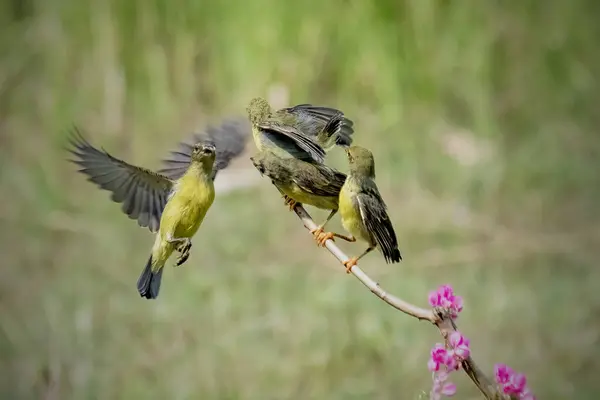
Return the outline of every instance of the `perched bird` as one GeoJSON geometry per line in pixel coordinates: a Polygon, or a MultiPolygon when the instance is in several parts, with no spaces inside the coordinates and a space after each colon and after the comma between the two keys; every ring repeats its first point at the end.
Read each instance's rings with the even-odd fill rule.
{"type": "MultiPolygon", "coordinates": [[[[345,174],[324,165],[325,153],[336,146],[346,147],[352,144],[353,122],[344,116],[343,112],[333,108],[303,104],[274,111],[264,98],[253,98],[246,109],[252,126],[253,138],[259,152],[253,161],[262,174],[267,175],[282,194],[291,211],[298,204],[304,203],[323,209],[330,209],[331,213],[322,225],[326,224],[337,212],[338,206],[337,196],[345,179],[345,174]],[[263,164],[260,168],[256,163],[263,164]]],[[[323,229],[319,227],[311,232],[318,238],[323,234],[323,229]]]]}
{"type": "MultiPolygon", "coordinates": [[[[353,122],[345,117],[341,111],[332,108],[303,104],[274,111],[264,98],[253,98],[246,109],[252,126],[252,131],[255,144],[259,152],[271,152],[284,159],[294,158],[313,163],[324,163],[325,153],[337,145],[344,147],[352,144],[353,122]]],[[[285,195],[286,201],[292,211],[298,201],[292,197],[285,195]]]]}
{"type": "MultiPolygon", "coordinates": [[[[339,194],[346,179],[346,175],[324,164],[303,161],[295,158],[284,159],[272,152],[260,152],[250,158],[256,168],[261,174],[269,177],[274,185],[287,196],[297,202],[311,205],[318,208],[332,211],[323,224],[323,226],[338,212],[339,194]]],[[[320,227],[312,232],[318,239],[324,230],[320,227]]],[[[329,234],[330,239],[333,234],[329,234]]]]}
{"type": "MultiPolygon", "coordinates": [[[[339,201],[339,209],[343,226],[352,236],[346,236],[335,233],[331,234],[353,243],[358,238],[368,243],[368,247],[360,256],[349,259],[344,264],[348,273],[355,264],[364,256],[378,246],[388,264],[398,262],[402,259],[398,246],[397,238],[394,229],[387,213],[387,207],[379,192],[375,180],[375,169],[374,158],[370,150],[357,146],[353,146],[346,149],[350,167],[350,171],[340,192],[339,201]]],[[[329,238],[321,237],[322,245],[329,238]]]]}
{"type": "Polygon", "coordinates": [[[213,182],[219,169],[224,169],[231,159],[239,155],[243,151],[246,134],[226,122],[218,128],[209,127],[206,133],[195,137],[202,140],[188,148],[190,156],[186,163],[172,158],[166,161],[169,176],[132,165],[92,146],[83,136],[78,128],[72,129],[70,142],[73,147],[68,150],[77,158],[72,161],[82,167],[79,171],[88,176],[88,180],[96,184],[101,188],[112,192],[111,200],[122,204],[122,211],[133,219],[137,219],[139,225],[157,233],[151,254],[137,284],[140,295],[148,299],[153,299],[158,296],[162,277],[163,268],[173,251],[181,253],[176,262],[176,266],[183,264],[189,256],[191,247],[191,239],[200,226],[215,197],[213,182]],[[168,162],[177,160],[176,169],[168,162]]]}

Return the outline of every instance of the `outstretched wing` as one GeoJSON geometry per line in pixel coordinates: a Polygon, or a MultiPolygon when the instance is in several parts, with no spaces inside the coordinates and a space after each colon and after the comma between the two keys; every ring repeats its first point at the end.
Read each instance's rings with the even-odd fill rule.
{"type": "Polygon", "coordinates": [[[216,156],[212,174],[212,179],[214,180],[218,171],[224,169],[229,165],[230,161],[240,155],[245,148],[247,140],[251,135],[251,127],[248,121],[244,118],[232,118],[224,120],[219,126],[208,125],[203,132],[197,133],[193,133],[190,138],[179,143],[177,150],[171,151],[168,157],[163,160],[163,168],[158,172],[174,180],[182,176],[189,166],[193,145],[200,142],[204,143],[211,142],[215,145],[216,151],[216,156]]]}
{"type": "Polygon", "coordinates": [[[399,262],[402,258],[398,246],[397,238],[393,227],[386,210],[387,208],[376,187],[370,187],[357,194],[357,200],[362,220],[368,230],[373,236],[377,245],[379,246],[387,263],[392,262],[399,262]]]}
{"type": "Polygon", "coordinates": [[[294,126],[283,124],[273,120],[268,120],[258,126],[264,133],[270,136],[272,141],[282,143],[283,147],[289,148],[290,141],[302,152],[306,154],[293,154],[298,158],[306,160],[312,160],[319,163],[323,163],[325,158],[325,151],[317,142],[314,138],[308,136],[294,126]]]}
{"type": "Polygon", "coordinates": [[[112,156],[105,151],[93,147],[82,135],[78,127],[73,127],[70,133],[70,140],[71,147],[67,150],[77,158],[69,160],[80,166],[80,172],[88,176],[88,180],[94,183],[103,189],[112,192],[111,200],[122,204],[122,211],[132,219],[136,219],[140,227],[148,227],[151,232],[158,231],[161,215],[166,204],[173,185],[172,181],[166,177],[146,169],[129,164],[112,156]]]}
{"type": "Polygon", "coordinates": [[[337,114],[343,114],[340,110],[333,108],[308,104],[300,104],[295,106],[282,109],[278,111],[294,115],[297,122],[296,127],[302,132],[309,136],[315,138],[324,149],[328,150],[335,145],[346,146],[350,146],[353,140],[352,135],[354,132],[353,125],[353,121],[343,116],[340,129],[334,132],[329,132],[325,135],[321,135],[325,127],[332,118],[337,114]]]}

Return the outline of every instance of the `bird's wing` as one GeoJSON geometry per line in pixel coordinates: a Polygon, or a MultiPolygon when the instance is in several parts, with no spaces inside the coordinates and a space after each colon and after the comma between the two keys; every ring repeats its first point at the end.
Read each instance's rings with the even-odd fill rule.
{"type": "MultiPolygon", "coordinates": [[[[306,135],[298,129],[290,125],[286,125],[272,120],[268,120],[257,126],[262,130],[262,131],[270,135],[275,142],[282,141],[285,147],[289,147],[287,142],[292,141],[295,146],[309,157],[309,159],[319,163],[323,163],[325,158],[325,151],[314,139],[306,135]]],[[[298,158],[303,159],[307,158],[300,154],[299,153],[298,158]]]]}
{"type": "Polygon", "coordinates": [[[340,110],[333,108],[308,104],[300,104],[295,106],[281,109],[277,111],[291,114],[296,118],[298,129],[310,136],[316,137],[320,135],[331,119],[338,114],[342,114],[342,123],[339,130],[333,132],[329,132],[325,135],[318,138],[319,144],[323,147],[328,149],[335,145],[346,146],[350,146],[353,140],[352,135],[354,132],[353,121],[344,116],[340,110]]]}
{"type": "Polygon", "coordinates": [[[299,168],[297,172],[293,175],[292,180],[302,189],[309,193],[320,196],[338,196],[346,179],[346,175],[338,171],[323,164],[311,164],[305,163],[306,172],[302,174],[302,168],[299,168]]]}
{"type": "Polygon", "coordinates": [[[382,251],[386,262],[395,261],[400,261],[401,257],[398,248],[397,238],[393,227],[386,210],[386,205],[379,193],[376,187],[368,187],[360,192],[357,196],[357,200],[362,220],[368,231],[372,234],[375,241],[382,251]]]}
{"type": "Polygon", "coordinates": [[[122,211],[132,219],[136,219],[140,227],[148,227],[151,232],[158,231],[161,216],[174,183],[166,177],[146,169],[129,164],[112,156],[103,150],[99,150],[91,145],[82,135],[79,129],[74,127],[71,132],[70,143],[72,147],[68,149],[77,159],[70,160],[81,167],[79,171],[88,176],[88,180],[96,184],[101,188],[112,192],[111,200],[122,204],[122,211]]]}
{"type": "Polygon", "coordinates": [[[187,169],[191,160],[193,145],[200,142],[205,143],[211,142],[215,145],[216,153],[215,162],[213,167],[212,178],[214,180],[218,171],[224,169],[229,165],[230,161],[240,155],[244,150],[248,139],[251,135],[251,127],[248,121],[244,118],[230,118],[225,120],[219,126],[208,125],[203,132],[198,133],[194,133],[186,140],[179,143],[177,149],[170,152],[169,156],[162,161],[163,168],[157,171],[173,180],[177,179],[183,175],[187,169]]]}

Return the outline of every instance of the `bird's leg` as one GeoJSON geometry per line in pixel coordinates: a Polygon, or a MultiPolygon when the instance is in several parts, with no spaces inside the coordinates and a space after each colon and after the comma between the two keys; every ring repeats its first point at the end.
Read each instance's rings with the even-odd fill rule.
{"type": "Polygon", "coordinates": [[[333,237],[337,237],[349,242],[355,242],[356,238],[353,236],[349,236],[343,235],[333,232],[326,232],[328,233],[321,234],[320,238],[316,240],[320,246],[325,247],[325,242],[330,239],[334,240],[333,239],[333,237]]]}
{"type": "Polygon", "coordinates": [[[186,247],[181,253],[179,257],[177,258],[175,266],[179,266],[186,262],[189,257],[190,253],[191,245],[190,243],[190,247],[186,247]]]}
{"type": "Polygon", "coordinates": [[[355,266],[360,259],[370,252],[376,248],[373,246],[369,246],[360,256],[356,257],[353,257],[343,263],[346,269],[346,273],[350,273],[353,266],[355,266]]]}
{"type": "Polygon", "coordinates": [[[191,240],[189,242],[179,247],[178,250],[181,253],[179,257],[177,258],[175,266],[179,266],[186,262],[189,257],[192,245],[191,240]]]}
{"type": "Polygon", "coordinates": [[[316,228],[309,231],[313,234],[314,238],[318,245],[325,246],[325,242],[330,239],[333,240],[334,234],[335,233],[329,232],[324,233],[324,228],[326,224],[330,221],[337,212],[337,209],[331,211],[326,220],[316,228]]]}
{"type": "Polygon", "coordinates": [[[186,244],[191,242],[190,238],[174,238],[171,234],[167,234],[166,241],[171,244],[176,245],[176,248],[179,252],[179,248],[186,245],[186,244]]]}
{"type": "Polygon", "coordinates": [[[285,204],[289,206],[290,211],[294,211],[295,207],[300,204],[288,196],[284,194],[285,204]]]}
{"type": "Polygon", "coordinates": [[[343,235],[337,233],[333,233],[334,236],[342,239],[349,242],[355,242],[356,240],[357,239],[353,236],[349,236],[343,235]]]}
{"type": "Polygon", "coordinates": [[[190,238],[174,238],[170,235],[167,235],[167,242],[175,245],[177,247],[175,248],[181,255],[177,258],[175,266],[179,266],[183,264],[189,257],[191,248],[192,247],[192,243],[190,238]]]}

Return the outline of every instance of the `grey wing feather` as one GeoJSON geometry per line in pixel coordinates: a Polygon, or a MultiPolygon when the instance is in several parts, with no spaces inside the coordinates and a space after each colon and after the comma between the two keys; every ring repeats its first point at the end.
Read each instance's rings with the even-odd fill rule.
{"type": "MultiPolygon", "coordinates": [[[[308,135],[315,137],[321,133],[332,117],[339,113],[343,114],[340,110],[333,108],[308,104],[300,104],[298,105],[280,110],[295,115],[298,120],[298,128],[303,132],[308,135]]],[[[352,136],[354,132],[353,121],[344,116],[342,120],[341,129],[337,132],[330,132],[330,136],[334,138],[335,142],[331,143],[327,139],[327,143],[321,143],[322,146],[329,148],[331,144],[343,146],[350,146],[353,140],[352,136]]]]}
{"type": "Polygon", "coordinates": [[[338,171],[323,164],[311,164],[315,169],[313,173],[309,174],[294,174],[293,181],[300,187],[310,193],[321,196],[338,196],[343,186],[346,179],[346,175],[338,171]]]}
{"type": "Polygon", "coordinates": [[[140,227],[147,227],[152,232],[158,231],[161,216],[172,188],[172,182],[166,177],[146,169],[129,164],[112,156],[104,150],[100,150],[92,146],[82,135],[77,127],[72,128],[69,141],[71,146],[68,151],[77,158],[71,161],[81,167],[80,172],[88,176],[88,180],[94,183],[103,189],[112,192],[111,200],[122,204],[122,211],[132,219],[136,219],[140,227]]]}
{"type": "Polygon", "coordinates": [[[218,171],[226,168],[232,160],[241,154],[244,150],[248,139],[251,135],[251,127],[247,119],[239,118],[230,118],[225,120],[218,126],[211,125],[207,126],[203,132],[197,133],[193,133],[189,139],[179,143],[177,150],[171,151],[168,157],[162,161],[163,167],[158,172],[174,180],[182,176],[187,169],[191,160],[191,156],[193,145],[200,142],[204,143],[211,142],[215,145],[216,151],[216,156],[211,179],[215,179],[218,171]]]}
{"type": "Polygon", "coordinates": [[[380,248],[387,263],[394,262],[399,262],[402,258],[398,246],[397,238],[392,224],[386,211],[387,207],[376,188],[369,188],[357,194],[357,199],[363,223],[367,229],[372,235],[376,243],[380,248]]]}
{"type": "MultiPolygon", "coordinates": [[[[258,126],[262,131],[275,136],[279,136],[282,141],[290,140],[301,150],[309,156],[309,159],[319,163],[324,163],[326,153],[323,148],[312,138],[304,134],[298,129],[292,126],[281,124],[275,121],[268,120],[258,126]]],[[[307,157],[299,157],[303,159],[307,157]]]]}

